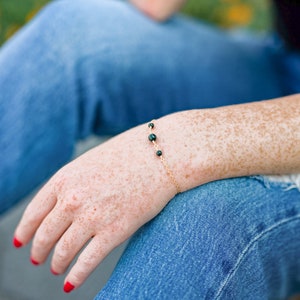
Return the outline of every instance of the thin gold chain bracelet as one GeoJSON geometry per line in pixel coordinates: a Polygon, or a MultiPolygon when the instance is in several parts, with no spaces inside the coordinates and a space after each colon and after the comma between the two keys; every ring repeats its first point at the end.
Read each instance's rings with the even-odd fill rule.
{"type": "Polygon", "coordinates": [[[154,120],[153,120],[149,123],[148,124],[149,132],[148,139],[153,145],[156,151],[155,153],[157,157],[159,157],[166,171],[172,182],[175,186],[176,188],[177,194],[181,193],[181,189],[174,175],[166,161],[164,157],[163,152],[160,148],[156,141],[157,139],[156,133],[155,135],[154,132],[155,125],[154,124],[154,120]]]}

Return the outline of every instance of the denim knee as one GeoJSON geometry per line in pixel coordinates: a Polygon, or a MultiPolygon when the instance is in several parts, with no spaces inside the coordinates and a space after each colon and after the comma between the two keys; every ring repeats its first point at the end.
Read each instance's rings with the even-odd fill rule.
{"type": "MultiPolygon", "coordinates": [[[[300,228],[300,193],[296,188],[286,189],[287,185],[279,183],[270,183],[266,185],[264,181],[254,178],[247,177],[243,178],[229,179],[211,183],[203,187],[201,192],[195,190],[195,195],[200,202],[198,211],[189,210],[191,216],[198,214],[200,221],[198,229],[201,233],[198,239],[198,245],[205,263],[209,265],[206,276],[212,279],[208,284],[205,299],[284,299],[295,292],[295,283],[299,277],[299,267],[296,250],[299,246],[297,239],[297,233],[300,228]]],[[[195,208],[195,203],[190,205],[195,208]]]]}
{"type": "Polygon", "coordinates": [[[299,193],[296,189],[286,192],[278,187],[267,188],[261,181],[247,177],[213,182],[179,195],[169,203],[162,213],[140,230],[133,238],[109,282],[96,299],[152,299],[158,296],[163,299],[268,299],[269,295],[274,296],[281,289],[280,295],[288,295],[293,278],[287,278],[288,274],[297,254],[297,245],[289,248],[283,245],[295,237],[288,234],[294,225],[300,227],[300,222],[293,222],[299,215],[292,213],[300,208],[299,193]],[[276,264],[279,256],[284,263],[276,264]]]}
{"type": "Polygon", "coordinates": [[[65,63],[70,59],[75,57],[88,55],[96,50],[91,46],[99,44],[99,31],[104,31],[110,34],[112,22],[118,22],[122,14],[126,14],[127,5],[123,2],[119,1],[109,1],[89,0],[85,1],[79,0],[76,1],[62,0],[60,1],[53,1],[48,4],[41,10],[33,21],[28,25],[36,28],[40,33],[40,42],[44,42],[60,53],[56,58],[65,62],[65,63]]]}
{"type": "Polygon", "coordinates": [[[31,25],[38,33],[36,39],[41,45],[41,49],[49,49],[47,55],[53,55],[56,64],[62,65],[67,75],[61,78],[62,83],[67,79],[73,93],[78,100],[80,123],[78,137],[86,137],[93,129],[95,133],[114,134],[151,119],[177,111],[205,107],[210,107],[268,98],[280,94],[277,84],[277,73],[273,68],[272,60],[266,57],[263,44],[253,53],[244,45],[239,45],[223,33],[197,22],[176,17],[164,23],[157,23],[146,17],[128,3],[123,1],[79,0],[74,1],[63,0],[51,2],[39,15],[31,25]],[[239,76],[239,84],[232,85],[231,79],[239,76]],[[252,88],[262,85],[265,79],[263,86],[268,88],[252,88]],[[200,63],[205,56],[206,64],[200,63]],[[224,72],[222,77],[214,74],[224,72]],[[256,74],[264,74],[263,79],[256,74]],[[225,69],[223,61],[228,62],[225,69]],[[254,64],[253,58],[258,59],[254,64]],[[216,91],[223,91],[219,95],[216,91]]]}

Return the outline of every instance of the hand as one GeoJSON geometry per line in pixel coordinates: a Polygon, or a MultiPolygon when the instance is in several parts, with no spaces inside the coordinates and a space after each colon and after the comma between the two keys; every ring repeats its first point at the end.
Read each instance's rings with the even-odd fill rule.
{"type": "Polygon", "coordinates": [[[130,0],[130,2],[147,15],[154,19],[159,20],[157,21],[162,21],[166,19],[172,15],[177,11],[179,10],[182,5],[187,1],[185,0],[130,0]]]}
{"type": "Polygon", "coordinates": [[[85,246],[77,261],[65,278],[65,291],[69,291],[80,286],[95,268],[111,250],[131,236],[138,228],[158,214],[168,202],[176,194],[176,189],[166,174],[160,160],[156,157],[153,146],[148,140],[148,128],[146,124],[126,132],[91,150],[58,171],[40,191],[28,206],[15,232],[15,242],[20,245],[25,245],[34,237],[31,252],[31,259],[34,264],[42,264],[47,258],[52,248],[56,247],[50,264],[53,274],[63,274],[78,252],[85,246]]]}

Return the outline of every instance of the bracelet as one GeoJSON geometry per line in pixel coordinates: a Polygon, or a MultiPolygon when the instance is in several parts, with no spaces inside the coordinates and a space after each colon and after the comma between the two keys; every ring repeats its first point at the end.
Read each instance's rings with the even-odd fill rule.
{"type": "Polygon", "coordinates": [[[181,189],[176,179],[175,178],[173,173],[169,167],[165,159],[164,158],[162,150],[160,149],[158,144],[156,142],[157,137],[153,132],[155,126],[154,125],[154,120],[147,124],[150,131],[150,133],[148,137],[149,141],[152,142],[153,145],[156,151],[156,156],[159,157],[168,175],[175,186],[176,188],[177,194],[181,193],[181,189]]]}

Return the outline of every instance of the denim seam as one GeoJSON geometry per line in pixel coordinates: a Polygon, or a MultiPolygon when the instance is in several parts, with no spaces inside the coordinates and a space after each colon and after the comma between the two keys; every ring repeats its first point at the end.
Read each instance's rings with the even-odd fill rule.
{"type": "Polygon", "coordinates": [[[266,235],[270,233],[276,229],[277,228],[290,222],[292,222],[299,219],[300,215],[297,215],[291,218],[285,219],[284,219],[265,230],[263,231],[252,240],[248,243],[248,244],[244,249],[237,260],[237,261],[231,272],[228,275],[220,286],[215,297],[215,299],[220,299],[221,294],[225,288],[226,286],[235,274],[243,260],[246,256],[255,243],[266,235]]]}

